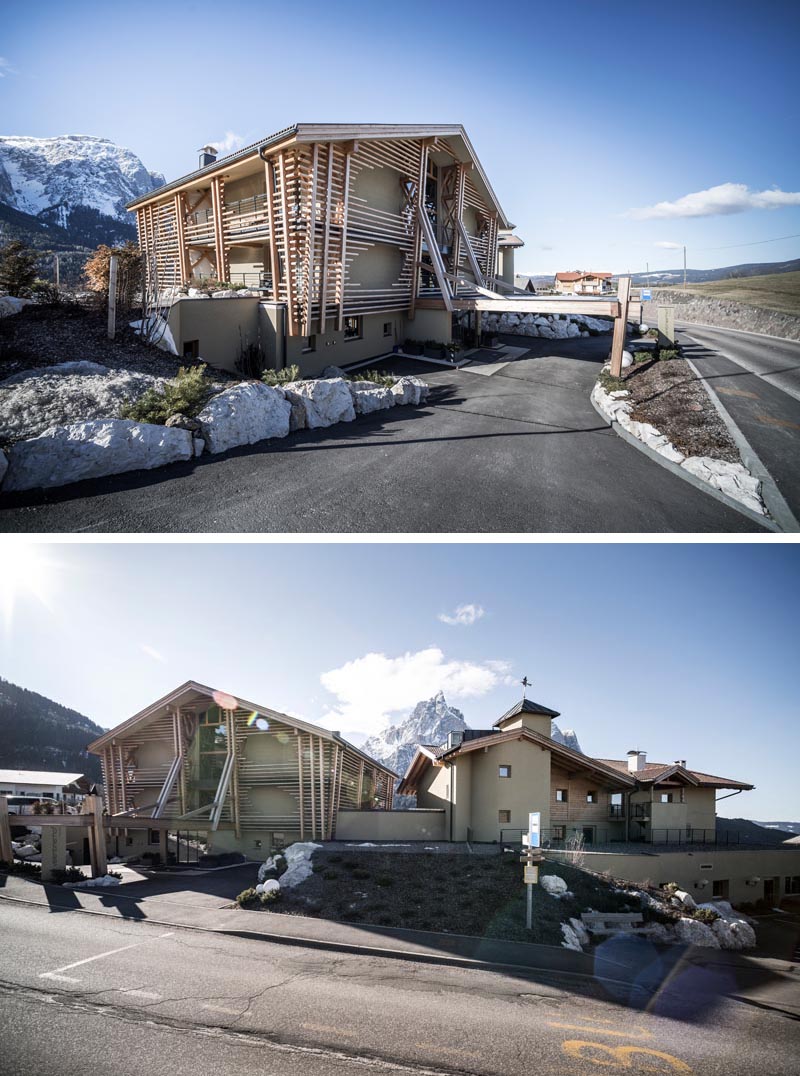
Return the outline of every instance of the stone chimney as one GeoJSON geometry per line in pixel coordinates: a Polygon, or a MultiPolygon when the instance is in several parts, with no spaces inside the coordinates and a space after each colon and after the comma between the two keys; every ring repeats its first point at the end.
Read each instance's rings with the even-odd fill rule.
{"type": "Polygon", "coordinates": [[[684,759],[680,759],[678,760],[674,760],[674,765],[678,765],[684,767],[685,769],[686,765],[686,760],[684,759]]]}
{"type": "Polygon", "coordinates": [[[635,749],[627,752],[628,758],[628,773],[637,773],[644,769],[646,762],[646,752],[635,749]]]}
{"type": "Polygon", "coordinates": [[[217,156],[217,149],[211,145],[206,145],[199,150],[199,168],[203,168],[216,162],[217,156]]]}

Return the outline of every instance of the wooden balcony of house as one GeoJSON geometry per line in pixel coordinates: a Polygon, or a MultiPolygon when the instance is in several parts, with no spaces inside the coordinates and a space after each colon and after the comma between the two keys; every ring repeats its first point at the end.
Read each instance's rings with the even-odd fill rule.
{"type": "Polygon", "coordinates": [[[631,804],[629,817],[634,820],[641,821],[649,821],[651,814],[651,809],[650,804],[631,804]]]}
{"type": "Polygon", "coordinates": [[[621,820],[624,819],[624,804],[609,804],[608,811],[608,817],[610,820],[617,819],[621,820]]]}
{"type": "Polygon", "coordinates": [[[227,240],[261,240],[269,238],[270,232],[268,209],[268,198],[266,193],[249,196],[226,204],[223,210],[223,228],[227,240]]]}
{"type": "Polygon", "coordinates": [[[214,220],[212,208],[197,210],[188,214],[185,221],[184,228],[185,242],[190,246],[213,246],[215,238],[214,220]]]}

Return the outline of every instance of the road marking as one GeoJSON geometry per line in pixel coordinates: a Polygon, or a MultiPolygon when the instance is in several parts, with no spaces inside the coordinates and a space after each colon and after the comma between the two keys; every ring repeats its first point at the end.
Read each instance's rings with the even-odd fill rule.
{"type": "Polygon", "coordinates": [[[796,430],[800,430],[800,425],[787,420],[780,419],[767,415],[762,414],[756,416],[756,419],[761,422],[796,430]]]}
{"type": "Polygon", "coordinates": [[[216,1012],[221,1012],[229,1015],[233,1015],[239,1017],[241,1014],[241,1010],[235,1010],[221,1006],[210,1004],[203,1004],[201,1008],[216,1012]]]}
{"type": "Polygon", "coordinates": [[[753,399],[759,399],[758,395],[756,393],[734,388],[716,387],[716,391],[722,394],[753,399]]]}
{"type": "MultiPolygon", "coordinates": [[[[655,1057],[665,1061],[674,1071],[682,1073],[692,1073],[691,1068],[683,1061],[665,1052],[638,1046],[622,1046],[612,1047],[605,1044],[578,1040],[566,1040],[563,1044],[563,1050],[569,1056],[579,1060],[587,1060],[600,1067],[617,1067],[627,1069],[634,1068],[634,1056],[639,1055],[644,1058],[655,1057]],[[585,1049],[597,1051],[613,1059],[606,1060],[584,1053],[585,1049]]],[[[643,1065],[645,1071],[656,1071],[652,1065],[643,1065]]]]}
{"type": "MultiPolygon", "coordinates": [[[[147,941],[136,943],[105,952],[92,957],[81,960],[46,973],[41,973],[38,977],[45,978],[54,978],[66,971],[76,967],[81,966],[136,947],[146,944],[155,939],[147,939],[147,941]]],[[[173,936],[175,932],[168,932],[157,936],[163,938],[173,936]]]]}
{"type": "Polygon", "coordinates": [[[653,1033],[640,1028],[633,1032],[609,1029],[598,1027],[584,1026],[558,1022],[548,1021],[548,1025],[552,1027],[571,1030],[576,1030],[626,1038],[634,1038],[645,1039],[653,1037],[653,1033]]]}
{"type": "Polygon", "coordinates": [[[45,978],[47,978],[59,981],[75,983],[80,983],[80,979],[53,973],[45,973],[39,976],[45,978]]]}

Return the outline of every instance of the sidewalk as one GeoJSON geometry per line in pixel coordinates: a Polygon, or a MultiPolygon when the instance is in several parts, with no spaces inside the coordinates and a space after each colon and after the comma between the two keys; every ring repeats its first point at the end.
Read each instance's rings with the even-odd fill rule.
{"type": "Polygon", "coordinates": [[[721,993],[738,1000],[800,1018],[800,968],[785,960],[749,957],[735,952],[673,946],[657,952],[648,942],[626,936],[607,941],[590,954],[544,945],[368,925],[354,925],[316,918],[246,910],[231,905],[230,897],[178,889],[161,894],[147,895],[148,882],[136,884],[137,893],[125,893],[126,886],[94,892],[40,884],[12,876],[0,875],[0,900],[20,901],[56,912],[74,911],[152,923],[156,925],[214,932],[229,936],[371,957],[490,970],[527,971],[593,981],[616,995],[623,989],[630,1002],[642,1003],[681,976],[701,974],[721,993]]]}

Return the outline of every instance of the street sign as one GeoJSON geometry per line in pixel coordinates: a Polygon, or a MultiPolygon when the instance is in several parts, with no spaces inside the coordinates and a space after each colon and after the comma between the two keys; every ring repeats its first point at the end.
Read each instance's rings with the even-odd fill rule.
{"type": "Polygon", "coordinates": [[[650,289],[646,289],[642,288],[640,294],[641,301],[650,301],[652,298],[652,294],[650,289]]]}
{"type": "Polygon", "coordinates": [[[528,885],[534,884],[538,884],[539,869],[537,865],[526,864],[524,868],[524,883],[528,885]]]}
{"type": "Polygon", "coordinates": [[[540,822],[541,816],[540,812],[531,812],[529,815],[528,840],[528,847],[537,848],[540,846],[540,822]]]}

